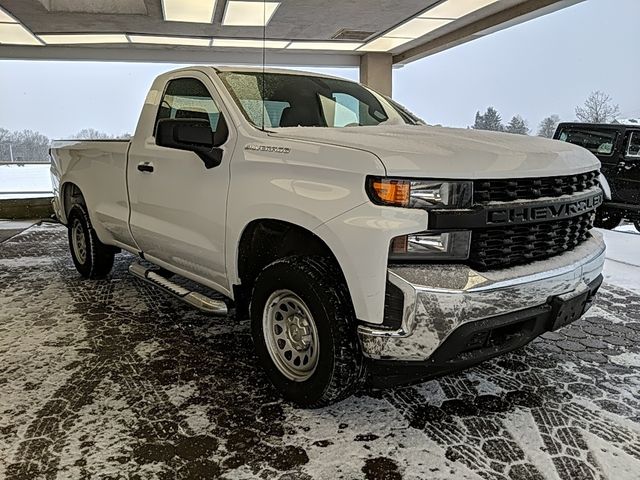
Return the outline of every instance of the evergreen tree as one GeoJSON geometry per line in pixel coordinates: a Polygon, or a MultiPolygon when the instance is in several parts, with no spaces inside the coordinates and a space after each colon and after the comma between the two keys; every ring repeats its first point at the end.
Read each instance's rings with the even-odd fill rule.
{"type": "Polygon", "coordinates": [[[560,121],[560,117],[554,114],[550,116],[543,119],[539,126],[537,135],[541,137],[549,138],[553,138],[555,132],[560,121]]]}
{"type": "Polygon", "coordinates": [[[475,122],[472,128],[480,130],[500,131],[504,131],[504,126],[502,123],[502,119],[500,115],[494,107],[488,107],[485,113],[481,115],[479,111],[476,114],[475,122]]]}
{"type": "Polygon", "coordinates": [[[505,130],[506,132],[515,134],[528,135],[529,133],[529,129],[525,120],[519,115],[515,115],[511,120],[507,126],[505,130]]]}

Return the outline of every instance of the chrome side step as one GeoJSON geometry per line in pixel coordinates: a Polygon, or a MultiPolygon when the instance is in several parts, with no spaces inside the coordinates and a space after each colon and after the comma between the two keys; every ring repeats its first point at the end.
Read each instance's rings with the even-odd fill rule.
{"type": "Polygon", "coordinates": [[[186,302],[201,311],[214,315],[226,316],[228,312],[226,304],[223,301],[210,298],[200,293],[191,291],[179,285],[160,275],[151,269],[144,266],[138,263],[132,263],[129,267],[129,273],[138,278],[161,288],[166,292],[186,302]]]}

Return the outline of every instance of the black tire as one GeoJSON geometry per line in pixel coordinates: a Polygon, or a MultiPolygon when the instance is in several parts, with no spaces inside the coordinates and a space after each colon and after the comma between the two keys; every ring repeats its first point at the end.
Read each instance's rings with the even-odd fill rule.
{"type": "Polygon", "coordinates": [[[85,278],[94,279],[104,278],[111,270],[113,266],[115,250],[111,247],[104,244],[99,240],[92,226],[85,206],[80,204],[75,204],[71,210],[68,219],[68,236],[71,255],[75,266],[79,273],[85,278]],[[84,239],[85,251],[83,256],[74,245],[74,240],[73,235],[80,234],[80,230],[84,239]]]}
{"type": "Polygon", "coordinates": [[[640,233],[640,220],[637,220],[633,222],[634,226],[635,230],[640,233]]]}
{"type": "Polygon", "coordinates": [[[360,385],[365,375],[365,367],[357,336],[355,314],[341,273],[331,260],[321,257],[292,256],[272,262],[259,275],[255,282],[250,305],[252,333],[258,359],[272,383],[284,398],[306,408],[316,408],[331,404],[350,396],[360,385]],[[317,365],[309,378],[302,381],[292,381],[283,374],[270,355],[263,330],[263,318],[266,302],[273,293],[282,290],[290,290],[306,304],[316,325],[319,350],[317,365]]]}
{"type": "Polygon", "coordinates": [[[596,212],[595,226],[599,228],[607,229],[612,230],[619,226],[622,221],[622,215],[605,209],[598,209],[596,212]]]}

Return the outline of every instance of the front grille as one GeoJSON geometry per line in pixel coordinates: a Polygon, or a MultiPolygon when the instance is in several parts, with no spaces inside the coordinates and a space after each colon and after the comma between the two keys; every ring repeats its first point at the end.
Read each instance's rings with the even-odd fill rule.
{"type": "Polygon", "coordinates": [[[479,270],[485,270],[510,267],[548,258],[572,249],[590,237],[589,230],[593,227],[595,212],[590,212],[568,219],[530,224],[486,228],[473,230],[472,235],[469,261],[470,265],[479,270]]]}
{"type": "Polygon", "coordinates": [[[581,192],[598,185],[598,170],[586,173],[568,176],[535,178],[480,180],[474,181],[474,204],[481,204],[492,202],[508,202],[546,197],[554,197],[581,192]]]}

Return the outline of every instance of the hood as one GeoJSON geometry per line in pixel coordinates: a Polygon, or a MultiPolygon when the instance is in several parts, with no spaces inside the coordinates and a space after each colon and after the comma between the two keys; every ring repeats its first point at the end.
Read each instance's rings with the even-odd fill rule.
{"type": "Polygon", "coordinates": [[[530,136],[466,129],[460,129],[426,126],[399,125],[389,126],[381,125],[366,127],[326,128],[305,127],[281,128],[274,130],[273,135],[278,137],[346,147],[369,151],[380,158],[390,176],[443,178],[458,179],[509,178],[570,175],[599,169],[600,163],[596,157],[587,150],[568,143],[530,136]]]}

